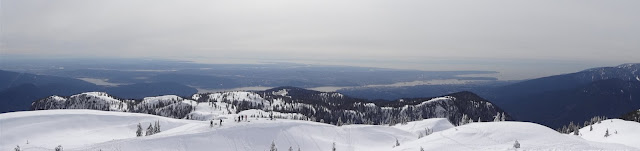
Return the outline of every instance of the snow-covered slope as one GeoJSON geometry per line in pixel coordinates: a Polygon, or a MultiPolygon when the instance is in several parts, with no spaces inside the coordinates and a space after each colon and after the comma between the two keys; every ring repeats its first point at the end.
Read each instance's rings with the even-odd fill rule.
{"type": "Polygon", "coordinates": [[[421,146],[426,150],[515,150],[514,145],[516,140],[521,144],[520,150],[639,150],[636,148],[631,148],[623,145],[591,142],[575,136],[561,134],[547,127],[533,123],[521,122],[482,122],[480,123],[473,123],[441,131],[411,142],[406,143],[393,149],[395,151],[404,151],[419,150],[421,146]]]}
{"type": "Polygon", "coordinates": [[[583,127],[580,130],[581,137],[587,140],[599,142],[616,143],[622,144],[634,147],[640,149],[640,123],[631,121],[627,121],[618,119],[608,119],[610,120],[605,120],[600,123],[596,123],[590,126],[583,127]],[[610,136],[606,137],[604,136],[608,129],[610,136]],[[593,130],[590,130],[592,126],[593,130]]]}
{"type": "Polygon", "coordinates": [[[130,138],[136,137],[135,131],[139,122],[144,129],[151,123],[155,121],[160,121],[162,129],[170,129],[190,123],[194,122],[163,117],[145,114],[132,113],[112,112],[89,110],[48,110],[42,111],[15,112],[0,114],[0,150],[11,150],[19,144],[23,150],[36,149],[52,149],[58,145],[62,145],[66,148],[74,148],[107,141],[130,138]]]}
{"type": "Polygon", "coordinates": [[[420,121],[410,122],[404,125],[403,124],[399,124],[394,126],[393,127],[406,131],[414,133],[417,137],[420,133],[424,133],[426,128],[429,128],[430,131],[435,132],[436,132],[448,129],[454,127],[447,119],[443,118],[432,118],[430,119],[425,119],[420,121]]]}
{"type": "MultiPolygon", "coordinates": [[[[24,150],[51,150],[58,145],[62,145],[66,151],[81,150],[161,150],[173,151],[180,150],[204,150],[245,151],[268,150],[273,141],[279,150],[286,150],[290,147],[295,150],[312,151],[331,150],[334,142],[337,150],[375,151],[417,151],[421,146],[427,150],[512,150],[512,144],[517,139],[522,145],[522,149],[532,150],[639,150],[625,145],[591,142],[575,136],[561,134],[538,124],[519,122],[490,122],[476,123],[455,127],[445,119],[427,119],[396,126],[364,125],[355,125],[337,126],[309,121],[278,119],[273,121],[266,118],[252,117],[242,122],[234,122],[230,119],[224,119],[222,126],[216,124],[211,128],[209,121],[202,121],[175,119],[143,114],[86,110],[43,110],[0,114],[0,150],[12,150],[18,145],[24,150]],[[138,122],[144,127],[155,121],[161,121],[162,132],[150,136],[136,137],[135,133],[138,122]],[[419,139],[416,133],[426,128],[435,129],[434,133],[419,139]],[[394,147],[397,139],[401,146],[394,147]]],[[[242,113],[249,115],[259,114],[260,110],[250,110],[242,113]]],[[[229,117],[238,116],[235,114],[225,114],[229,117]]]]}

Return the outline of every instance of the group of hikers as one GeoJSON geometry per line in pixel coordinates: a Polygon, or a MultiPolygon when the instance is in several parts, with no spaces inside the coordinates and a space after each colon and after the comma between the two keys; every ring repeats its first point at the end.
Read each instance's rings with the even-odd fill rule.
{"type": "MultiPolygon", "coordinates": [[[[211,120],[210,123],[210,127],[213,127],[214,125],[214,120],[211,120]]],[[[222,126],[222,121],[224,120],[220,119],[219,120],[219,125],[222,126]]]]}
{"type": "Polygon", "coordinates": [[[244,121],[248,121],[248,116],[246,115],[239,115],[235,121],[238,122],[244,121]]]}
{"type": "MultiPolygon", "coordinates": [[[[244,121],[248,121],[248,116],[246,115],[240,115],[235,119],[234,120],[234,121],[239,122],[244,121]]],[[[213,127],[215,125],[223,126],[222,125],[223,120],[221,119],[219,119],[219,123],[214,123],[214,120],[210,120],[210,127],[213,127]]]]}

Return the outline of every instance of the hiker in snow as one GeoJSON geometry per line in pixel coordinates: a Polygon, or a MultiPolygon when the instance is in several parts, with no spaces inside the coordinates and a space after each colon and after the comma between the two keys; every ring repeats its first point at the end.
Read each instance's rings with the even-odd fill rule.
{"type": "Polygon", "coordinates": [[[219,124],[221,127],[222,125],[222,119],[220,119],[219,124]]]}

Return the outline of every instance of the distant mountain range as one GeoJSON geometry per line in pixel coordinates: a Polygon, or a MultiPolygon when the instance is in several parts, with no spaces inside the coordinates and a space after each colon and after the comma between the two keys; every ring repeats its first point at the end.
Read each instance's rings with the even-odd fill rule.
{"type": "Polygon", "coordinates": [[[240,91],[197,94],[193,95],[191,99],[187,99],[176,96],[147,97],[142,100],[132,100],[118,99],[106,93],[96,92],[83,93],[68,97],[52,96],[34,102],[32,106],[33,110],[60,109],[88,109],[126,112],[145,113],[169,117],[202,120],[208,120],[212,117],[218,117],[210,114],[234,114],[244,110],[257,109],[282,113],[293,113],[301,115],[297,118],[339,125],[355,123],[374,124],[390,124],[401,123],[429,118],[447,118],[454,124],[460,123],[461,119],[466,118],[465,122],[473,120],[493,121],[496,115],[503,116],[505,120],[512,120],[511,116],[495,105],[488,101],[470,92],[459,92],[439,97],[427,98],[402,99],[385,102],[373,102],[363,99],[353,98],[337,93],[328,93],[293,87],[280,87],[264,91],[252,92],[240,91]]]}
{"type": "Polygon", "coordinates": [[[84,81],[78,79],[62,77],[13,72],[0,70],[0,113],[15,111],[19,111],[28,110],[33,101],[53,95],[59,95],[66,96],[89,91],[104,91],[125,98],[136,99],[140,99],[147,96],[170,94],[175,94],[185,96],[189,96],[197,92],[197,90],[188,86],[171,82],[141,83],[117,86],[113,87],[105,86],[100,86],[84,81]]]}
{"type": "Polygon", "coordinates": [[[585,121],[594,116],[618,117],[627,112],[633,110],[640,108],[640,64],[624,64],[614,67],[605,67],[588,69],[580,72],[553,76],[534,79],[499,87],[489,89],[486,91],[479,91],[480,95],[494,102],[502,107],[516,118],[520,120],[532,121],[555,128],[567,124],[571,121],[578,122],[585,121]]]}
{"type": "MultiPolygon", "coordinates": [[[[471,112],[464,110],[469,104],[456,104],[453,100],[433,106],[419,106],[421,102],[428,102],[434,97],[422,97],[418,99],[394,99],[390,101],[381,100],[371,101],[367,99],[352,97],[343,93],[325,93],[292,87],[282,87],[265,91],[251,92],[227,92],[200,94],[193,95],[196,90],[180,84],[170,83],[146,83],[113,87],[98,87],[89,83],[76,79],[18,73],[2,71],[0,75],[1,79],[0,84],[4,89],[0,89],[0,97],[2,105],[2,112],[28,109],[32,101],[52,95],[66,96],[89,91],[102,91],[112,95],[133,100],[129,106],[134,106],[145,96],[154,96],[166,94],[177,94],[198,103],[207,102],[222,102],[233,108],[227,112],[249,109],[261,109],[289,113],[299,113],[309,118],[323,119],[327,123],[336,122],[340,119],[351,119],[355,122],[381,124],[405,111],[401,107],[424,109],[421,114],[417,111],[411,111],[410,120],[419,119],[419,115],[425,117],[447,117],[453,119],[461,118],[463,114],[484,120],[491,118],[493,113],[505,111],[496,107],[474,113],[478,108],[471,108],[471,112]],[[310,108],[300,107],[293,109],[284,107],[279,104],[264,106],[266,102],[283,102],[287,104],[301,104],[310,108]],[[239,95],[249,95],[261,101],[238,101],[239,95]],[[433,113],[437,105],[446,109],[448,113],[433,113]],[[288,92],[286,96],[274,95],[285,88],[288,92]],[[367,115],[351,115],[352,111],[358,113],[367,113],[367,115]],[[328,113],[334,113],[339,115],[332,115],[328,113]]],[[[588,69],[579,72],[552,76],[512,83],[494,83],[489,86],[476,85],[470,86],[452,86],[437,92],[458,99],[469,96],[463,103],[472,100],[488,101],[484,99],[491,100],[493,106],[499,106],[509,113],[509,118],[539,123],[554,128],[558,128],[571,122],[579,122],[588,120],[595,116],[619,117],[640,108],[640,64],[624,64],[614,67],[605,67],[588,69]],[[474,91],[478,96],[473,93],[460,91],[474,91]]],[[[433,93],[434,87],[429,87],[423,91],[417,87],[404,87],[400,90],[411,89],[412,97],[421,96],[438,96],[433,93]]],[[[193,114],[189,113],[174,114],[181,119],[193,114]]],[[[154,109],[143,112],[158,115],[154,109]]],[[[140,112],[133,109],[126,109],[130,112],[140,112]]],[[[36,109],[51,109],[44,107],[36,109]]],[[[361,93],[360,97],[368,93],[361,93]]],[[[200,116],[194,115],[195,119],[200,116]]],[[[381,93],[377,91],[370,92],[381,93]]],[[[64,106],[60,108],[69,108],[64,106]]]]}

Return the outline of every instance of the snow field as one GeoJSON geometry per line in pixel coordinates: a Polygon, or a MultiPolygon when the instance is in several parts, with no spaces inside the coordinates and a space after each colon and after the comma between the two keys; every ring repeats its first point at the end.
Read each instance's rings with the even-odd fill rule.
{"type": "MultiPolygon", "coordinates": [[[[514,150],[513,143],[517,139],[523,147],[516,150],[640,150],[629,146],[638,140],[630,138],[626,145],[588,141],[591,134],[585,133],[583,137],[563,134],[541,125],[524,122],[490,122],[474,123],[456,127],[443,118],[426,119],[421,121],[410,122],[405,125],[388,126],[380,125],[353,125],[337,126],[315,122],[283,119],[270,120],[266,118],[249,118],[241,123],[232,121],[238,114],[228,114],[216,115],[216,119],[224,119],[222,126],[218,125],[211,127],[209,121],[174,119],[144,114],[87,110],[44,110],[0,114],[0,150],[11,150],[19,144],[23,150],[51,150],[60,144],[67,150],[141,150],[176,151],[197,150],[246,151],[257,151],[268,150],[273,141],[279,150],[286,150],[291,146],[295,151],[299,148],[304,151],[322,151],[331,150],[334,141],[338,150],[375,151],[418,151],[421,147],[427,150],[514,150]],[[136,137],[135,133],[138,123],[142,123],[143,130],[154,121],[160,121],[162,132],[150,136],[136,137]],[[421,138],[417,136],[427,128],[434,129],[433,134],[421,138]],[[394,147],[397,138],[401,146],[394,147]]],[[[637,126],[623,121],[614,120],[610,127],[618,130],[619,135],[613,134],[611,138],[622,137],[637,137],[637,126]]],[[[240,111],[240,115],[251,115],[268,112],[257,110],[240,111]]],[[[609,120],[594,128],[593,136],[601,134],[594,129],[602,129],[609,120]]]]}

